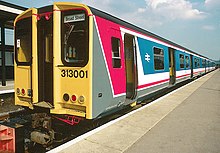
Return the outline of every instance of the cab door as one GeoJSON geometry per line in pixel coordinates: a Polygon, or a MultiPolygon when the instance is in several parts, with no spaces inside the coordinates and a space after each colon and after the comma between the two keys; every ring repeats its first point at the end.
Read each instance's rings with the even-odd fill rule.
{"type": "Polygon", "coordinates": [[[36,103],[38,100],[37,94],[38,92],[38,86],[37,82],[33,81],[34,79],[38,77],[37,74],[37,41],[37,29],[36,25],[37,21],[35,14],[37,14],[37,9],[33,8],[27,10],[18,16],[15,21],[15,62],[16,60],[15,67],[15,87],[16,91],[15,100],[15,104],[31,107],[33,107],[33,103],[36,103]]]}
{"type": "Polygon", "coordinates": [[[129,34],[125,34],[124,37],[124,47],[125,61],[126,79],[126,98],[131,100],[136,98],[137,92],[137,69],[136,52],[136,47],[135,40],[134,36],[129,34]]]}

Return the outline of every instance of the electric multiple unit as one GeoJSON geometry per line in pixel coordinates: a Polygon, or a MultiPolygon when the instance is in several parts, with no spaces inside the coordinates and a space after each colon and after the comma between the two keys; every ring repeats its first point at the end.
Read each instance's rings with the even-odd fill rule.
{"type": "Polygon", "coordinates": [[[48,108],[52,114],[66,114],[80,117],[88,119],[94,119],[118,110],[124,106],[140,101],[149,94],[170,86],[172,86],[180,82],[208,72],[214,69],[214,62],[210,59],[189,50],[185,48],[131,24],[106,13],[85,5],[74,3],[56,2],[52,5],[37,9],[31,8],[19,15],[15,21],[15,101],[16,105],[26,106],[30,108],[41,107],[48,108]]]}

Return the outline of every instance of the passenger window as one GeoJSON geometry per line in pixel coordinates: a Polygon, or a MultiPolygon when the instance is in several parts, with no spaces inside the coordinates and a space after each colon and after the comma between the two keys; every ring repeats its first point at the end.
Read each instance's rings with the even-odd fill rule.
{"type": "Polygon", "coordinates": [[[185,56],[186,64],[186,68],[189,68],[190,67],[190,63],[189,56],[185,56]]]}
{"type": "Polygon", "coordinates": [[[195,68],[198,68],[198,59],[196,58],[194,58],[194,62],[195,68]]]}
{"type": "Polygon", "coordinates": [[[111,38],[112,50],[112,64],[113,68],[121,68],[121,63],[120,48],[120,39],[113,37],[111,38]]]}
{"type": "Polygon", "coordinates": [[[153,50],[154,48],[154,66],[155,70],[163,70],[164,68],[164,53],[163,49],[158,48],[154,47],[153,50]]]}
{"type": "Polygon", "coordinates": [[[179,55],[180,63],[180,68],[184,68],[184,55],[182,54],[179,55]]]}
{"type": "Polygon", "coordinates": [[[197,62],[198,65],[197,66],[199,69],[200,65],[200,59],[198,57],[197,62]]]}
{"type": "Polygon", "coordinates": [[[204,58],[202,61],[202,67],[204,68],[206,64],[206,62],[204,58]]]}

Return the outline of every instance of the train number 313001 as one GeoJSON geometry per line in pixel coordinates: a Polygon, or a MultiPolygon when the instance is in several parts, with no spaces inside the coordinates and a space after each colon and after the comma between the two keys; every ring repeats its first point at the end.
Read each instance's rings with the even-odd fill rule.
{"type": "Polygon", "coordinates": [[[76,70],[61,70],[61,77],[65,77],[74,78],[72,77],[77,78],[88,78],[88,71],[86,70],[87,71],[79,70],[80,71],[76,70]]]}

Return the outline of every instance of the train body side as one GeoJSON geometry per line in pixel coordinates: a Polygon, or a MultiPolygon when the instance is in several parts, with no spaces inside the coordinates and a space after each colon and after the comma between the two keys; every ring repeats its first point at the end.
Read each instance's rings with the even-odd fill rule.
{"type": "Polygon", "coordinates": [[[208,66],[204,63],[207,59],[179,48],[172,45],[129,28],[101,17],[94,15],[94,34],[93,41],[94,39],[93,52],[93,85],[92,89],[93,93],[93,117],[98,117],[110,112],[118,110],[121,106],[130,104],[135,101],[138,101],[151,94],[186,80],[199,76],[208,72],[208,66]],[[137,93],[133,99],[126,98],[126,81],[126,70],[125,49],[125,35],[127,34],[134,36],[135,46],[134,44],[135,50],[137,74],[137,85],[135,89],[137,93]],[[120,41],[120,57],[121,64],[119,68],[114,68],[112,46],[112,39],[115,38],[120,41]],[[154,48],[157,48],[163,50],[163,60],[164,68],[157,70],[155,69],[154,48]],[[170,48],[174,49],[174,56],[175,60],[174,64],[175,74],[175,81],[172,85],[170,77],[170,62],[169,56],[170,48]]]}
{"type": "MultiPolygon", "coordinates": [[[[118,107],[119,103],[124,101],[125,99],[125,95],[121,94],[123,95],[116,97],[114,96],[114,92],[112,83],[114,80],[114,83],[118,85],[116,88],[119,86],[123,86],[124,81],[125,77],[124,75],[120,76],[120,75],[116,78],[112,79],[110,72],[110,71],[117,74],[117,72],[108,67],[110,64],[108,59],[111,58],[111,47],[107,45],[111,45],[112,44],[106,42],[111,42],[111,38],[109,34],[106,34],[106,36],[101,35],[104,34],[102,33],[108,32],[108,26],[100,30],[96,22],[95,18],[92,20],[94,21],[93,46],[93,68],[92,93],[93,97],[92,102],[92,106],[93,118],[100,116],[106,112],[110,111],[108,110],[114,111],[114,109],[118,107]],[[110,53],[106,55],[105,53],[108,52],[110,53]],[[104,40],[100,38],[104,38],[106,40],[104,40]]],[[[122,94],[124,90],[123,88],[122,88],[117,90],[118,93],[120,89],[122,94]]]]}
{"type": "MultiPolygon", "coordinates": [[[[94,39],[93,52],[93,85],[92,89],[93,93],[93,116],[96,117],[101,114],[101,115],[109,111],[109,112],[114,111],[120,108],[120,106],[129,104],[135,101],[138,101],[144,97],[150,94],[170,86],[169,48],[171,45],[165,43],[142,34],[113,22],[105,19],[98,16],[94,16],[94,34],[93,41],[94,39]],[[138,83],[136,89],[135,89],[137,93],[134,99],[130,99],[126,98],[126,79],[127,79],[125,74],[127,70],[126,68],[125,57],[124,39],[125,34],[129,34],[134,36],[135,46],[136,51],[135,51],[137,63],[137,77],[138,83]],[[117,38],[120,42],[120,56],[121,64],[119,68],[114,68],[112,48],[112,38],[117,38]],[[163,50],[163,62],[164,67],[158,70],[155,70],[154,55],[154,48],[163,50]]],[[[175,84],[188,79],[192,78],[191,72],[192,72],[191,68],[190,53],[176,49],[174,53],[175,61],[175,84]],[[180,63],[180,59],[183,55],[184,60],[187,56],[188,61],[183,60],[181,65],[180,63]]]]}

